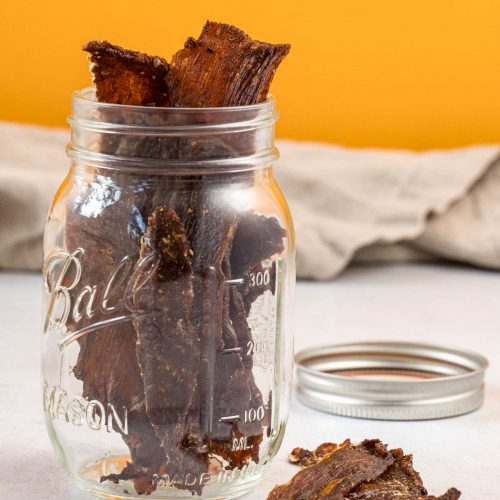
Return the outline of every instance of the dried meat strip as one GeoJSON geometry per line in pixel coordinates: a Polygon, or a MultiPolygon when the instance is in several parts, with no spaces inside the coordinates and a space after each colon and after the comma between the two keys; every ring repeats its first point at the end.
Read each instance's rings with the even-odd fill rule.
{"type": "Polygon", "coordinates": [[[117,104],[144,106],[168,106],[169,100],[166,79],[169,69],[169,65],[163,58],[125,49],[105,41],[96,40],[86,43],[82,49],[90,54],[91,68],[97,91],[96,96],[99,101],[117,104]]]}
{"type": "Polygon", "coordinates": [[[395,459],[394,464],[378,478],[373,481],[361,484],[350,493],[346,498],[350,500],[457,500],[461,494],[457,489],[451,488],[444,494],[438,497],[429,495],[418,472],[413,467],[412,455],[405,455],[402,449],[395,449],[390,451],[395,459]]]}
{"type": "MultiPolygon", "coordinates": [[[[136,348],[137,334],[131,321],[120,325],[106,327],[79,339],[80,349],[74,373],[83,383],[83,396],[90,400],[95,399],[120,409],[127,408],[127,434],[116,426],[130,450],[131,461],[119,475],[102,476],[101,480],[133,480],[137,494],[151,493],[155,488],[154,476],[160,474],[166,461],[165,453],[146,413],[144,384],[137,360],[136,348]]],[[[96,170],[93,179],[69,207],[66,229],[66,241],[69,249],[83,248],[82,265],[83,273],[81,281],[90,286],[105,283],[125,259],[126,265],[132,267],[139,257],[140,239],[146,227],[147,216],[142,216],[143,194],[137,192],[129,174],[96,170]]],[[[83,48],[89,52],[99,101],[133,105],[164,103],[166,89],[164,78],[169,67],[165,60],[122,49],[105,42],[94,41],[83,48]]],[[[104,135],[97,147],[100,153],[113,154],[120,148],[124,148],[125,139],[104,135]]],[[[120,121],[123,117],[113,116],[114,110],[102,111],[104,121],[120,121]]],[[[97,311],[92,319],[93,324],[108,317],[97,311]]]]}
{"type": "MultiPolygon", "coordinates": [[[[187,364],[195,384],[191,405],[183,428],[187,433],[181,443],[184,452],[196,454],[200,472],[207,467],[207,445],[211,443],[232,464],[247,464],[248,456],[227,447],[240,432],[239,428],[213,427],[227,400],[229,392],[223,385],[221,374],[226,373],[235,383],[231,390],[242,396],[230,404],[242,408],[248,406],[248,401],[261,401],[262,397],[253,378],[250,364],[238,355],[229,363],[217,353],[249,333],[236,294],[230,294],[225,284],[232,271],[226,266],[226,272],[222,268],[223,259],[230,254],[239,217],[225,207],[217,207],[221,200],[213,194],[236,180],[233,175],[189,176],[180,180],[145,178],[143,187],[132,194],[133,215],[126,210],[116,220],[104,218],[100,231],[103,241],[112,247],[118,243],[113,233],[121,231],[127,218],[139,220],[139,230],[123,233],[137,245],[134,254],[138,254],[138,241],[146,225],[144,221],[160,207],[165,205],[174,209],[185,229],[187,239],[193,252],[193,296],[190,320],[200,340],[200,365],[187,364]],[[236,332],[233,321],[240,326],[236,332]]],[[[235,27],[208,22],[198,42],[188,41],[185,48],[174,56],[172,69],[161,59],[122,49],[105,42],[91,42],[84,48],[90,53],[98,100],[104,102],[141,105],[208,106],[253,104],[265,100],[275,70],[289,50],[289,46],[265,44],[252,40],[235,27]],[[207,58],[198,50],[206,44],[207,54],[214,48],[215,58],[207,58]],[[210,77],[199,85],[201,73],[210,77]]],[[[123,137],[110,135],[101,139],[99,150],[102,154],[188,160],[238,156],[251,147],[251,137],[243,145],[239,136],[234,144],[224,136],[210,138],[144,137],[123,137]]],[[[132,461],[121,473],[107,478],[115,481],[134,477],[138,493],[152,491],[156,487],[147,482],[152,469],[135,460],[134,448],[142,436],[136,436],[130,442],[132,461]]],[[[158,469],[158,449],[169,458],[172,467],[181,462],[180,455],[171,447],[177,444],[161,435],[158,443],[152,439],[150,418],[157,419],[148,406],[148,414],[137,420],[149,426],[144,436],[155,458],[154,466],[158,469]]],[[[143,123],[136,123],[138,117],[116,116],[117,110],[102,110],[103,120],[153,126],[174,125],[172,115],[142,117],[143,123]]],[[[146,360],[152,373],[171,362],[169,353],[165,353],[165,359],[153,358],[154,345],[145,342],[140,357],[142,369],[146,360]]],[[[107,177],[121,190],[126,188],[131,179],[120,172],[106,172],[107,177]]],[[[251,455],[257,461],[262,427],[256,427],[255,434],[245,434],[253,445],[251,455]]],[[[143,321],[135,321],[138,337],[148,335],[148,327],[143,321]]],[[[153,322],[162,331],[168,323],[168,317],[156,315],[153,322]]],[[[151,376],[145,390],[153,395],[160,383],[151,376]]],[[[82,377],[90,372],[84,369],[90,358],[83,356],[80,362],[82,377]]],[[[238,180],[253,185],[253,177],[241,174],[238,180]]],[[[143,394],[132,394],[134,400],[144,400],[143,394]]],[[[159,431],[159,422],[155,421],[155,436],[159,431]]],[[[178,422],[177,432],[180,437],[182,425],[178,422]]],[[[90,343],[88,347],[98,349],[99,345],[90,343]]],[[[139,186],[139,176],[135,176],[134,183],[139,186]]],[[[106,382],[102,381],[101,389],[106,391],[106,382]]],[[[165,236],[157,233],[157,242],[165,236]]],[[[101,267],[107,268],[105,259],[101,267]]]]}
{"type": "Polygon", "coordinates": [[[461,492],[457,489],[453,487],[447,490],[444,494],[437,497],[431,495],[426,497],[415,499],[418,500],[457,500],[461,497],[461,492]]]}
{"type": "Polygon", "coordinates": [[[394,464],[378,478],[373,481],[362,484],[352,491],[347,498],[354,500],[361,500],[378,499],[382,500],[389,499],[396,497],[406,500],[415,500],[421,498],[427,498],[427,491],[424,486],[420,475],[413,468],[412,455],[405,455],[402,449],[396,449],[390,451],[395,459],[394,464]]]}
{"type": "Polygon", "coordinates": [[[289,461],[294,464],[300,465],[301,467],[305,467],[313,465],[320,461],[324,456],[333,452],[338,448],[338,445],[334,443],[324,443],[319,445],[316,449],[312,451],[298,447],[293,449],[289,457],[289,461]]]}
{"type": "MultiPolygon", "coordinates": [[[[73,371],[75,377],[83,382],[82,396],[89,400],[98,400],[105,406],[111,405],[120,412],[120,417],[124,419],[122,411],[126,411],[127,429],[113,421],[113,428],[120,433],[130,450],[132,462],[129,466],[129,478],[134,480],[137,493],[151,492],[151,475],[157,473],[164,460],[164,453],[146,414],[143,382],[136,359],[136,333],[131,321],[115,326],[104,326],[77,339],[80,349],[73,371]],[[147,468],[148,474],[143,474],[147,468]]],[[[80,282],[90,287],[107,283],[113,273],[122,268],[121,275],[124,279],[138,256],[138,237],[124,208],[129,204],[128,193],[108,188],[104,192],[99,189],[100,182],[90,184],[85,196],[68,206],[66,226],[66,243],[71,252],[81,248],[80,260],[82,273],[80,282]],[[107,227],[115,228],[104,235],[102,229],[107,227]],[[115,204],[110,204],[110,199],[114,200],[115,204]]],[[[90,323],[96,327],[109,318],[100,308],[93,307],[91,319],[83,317],[77,324],[74,320],[68,322],[68,328],[75,333],[90,323]]],[[[109,301],[116,305],[116,298],[111,290],[109,301]]],[[[94,304],[98,303],[102,297],[95,297],[94,304]]],[[[120,278],[115,279],[117,289],[120,278]]]]}
{"type": "Polygon", "coordinates": [[[283,239],[286,235],[286,231],[281,226],[276,218],[257,214],[249,211],[240,221],[236,235],[231,256],[231,266],[236,274],[242,273],[256,264],[276,254],[282,253],[284,249],[283,239]]]}
{"type": "Polygon", "coordinates": [[[209,176],[208,178],[190,180],[186,191],[173,189],[153,196],[153,204],[157,204],[161,199],[168,199],[171,205],[184,223],[193,254],[192,261],[194,276],[193,284],[194,298],[191,315],[192,324],[201,337],[201,365],[192,367],[192,375],[198,382],[197,395],[194,399],[191,411],[192,438],[199,442],[200,448],[210,451],[215,440],[229,440],[230,429],[226,426],[217,426],[223,408],[230,403],[224,395],[231,394],[237,398],[248,391],[248,386],[243,383],[241,376],[243,370],[240,356],[225,356],[223,353],[225,346],[230,344],[234,336],[229,317],[227,280],[230,273],[227,256],[231,248],[238,219],[235,211],[221,204],[221,191],[226,186],[216,177],[209,176]]]}
{"type": "MultiPolygon", "coordinates": [[[[394,449],[389,451],[394,459],[394,463],[376,479],[364,482],[355,487],[343,498],[351,500],[457,500],[461,494],[456,488],[451,488],[444,494],[438,497],[428,495],[427,491],[418,472],[413,467],[412,455],[405,455],[403,449],[394,449]]],[[[312,451],[296,447],[289,456],[290,462],[305,467],[313,467],[317,464],[327,455],[335,452],[340,446],[334,443],[323,443],[312,451]]]]}
{"type": "MultiPolygon", "coordinates": [[[[141,284],[132,299],[138,316],[134,321],[138,337],[137,354],[144,383],[147,414],[165,452],[167,461],[166,470],[169,476],[192,474],[196,476],[206,470],[206,462],[184,448],[188,431],[188,415],[191,410],[196,388],[196,379],[191,372],[199,363],[201,349],[199,337],[191,322],[191,310],[193,299],[192,251],[186,237],[184,228],[176,213],[168,207],[160,207],[149,217],[147,229],[142,239],[140,259],[137,265],[137,282],[141,284]]],[[[189,488],[196,491],[196,485],[189,488]]]]}
{"type": "MultiPolygon", "coordinates": [[[[214,381],[214,409],[213,414],[214,430],[210,451],[226,460],[231,468],[241,468],[252,460],[259,463],[259,447],[263,435],[261,422],[244,422],[242,413],[254,400],[258,408],[262,403],[262,396],[255,384],[252,371],[245,365],[241,347],[241,340],[237,335],[235,330],[239,326],[235,323],[233,312],[231,308],[231,296],[238,291],[233,286],[225,286],[222,315],[223,320],[222,333],[223,348],[218,354],[216,360],[217,375],[214,381]],[[225,421],[225,416],[240,415],[235,421],[225,421]],[[240,442],[244,442],[245,446],[240,446],[240,442]]],[[[231,280],[231,271],[228,251],[221,266],[226,280],[231,280]]]]}
{"type": "Polygon", "coordinates": [[[339,446],[331,453],[324,456],[313,466],[303,468],[287,484],[276,486],[268,496],[268,500],[300,500],[304,499],[313,500],[323,499],[338,500],[344,500],[345,496],[359,484],[376,479],[394,463],[394,457],[379,440],[365,440],[359,445],[352,445],[348,440],[339,446]]]}
{"type": "Polygon", "coordinates": [[[290,50],[290,46],[286,44],[276,45],[255,41],[235,26],[207,21],[198,40],[189,37],[184,48],[175,54],[171,62],[171,70],[167,76],[171,105],[177,107],[211,107],[248,105],[264,101],[267,97],[270,85],[277,68],[290,50]]]}
{"type": "MultiPolygon", "coordinates": [[[[283,254],[284,248],[284,239],[286,235],[285,229],[281,226],[276,218],[257,214],[253,212],[248,212],[241,219],[236,233],[231,256],[231,267],[235,275],[244,279],[245,284],[238,289],[244,304],[247,316],[250,312],[251,306],[256,299],[268,289],[274,294],[276,273],[276,262],[271,263],[271,269],[268,269],[270,277],[268,285],[252,286],[252,273],[255,277],[259,272],[264,272],[263,262],[275,255],[283,254]]],[[[239,307],[239,299],[235,298],[235,310],[239,307]]]]}

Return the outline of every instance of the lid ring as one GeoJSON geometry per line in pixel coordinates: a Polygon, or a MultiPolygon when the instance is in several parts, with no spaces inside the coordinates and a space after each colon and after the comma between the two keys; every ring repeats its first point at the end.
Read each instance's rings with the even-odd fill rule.
{"type": "Polygon", "coordinates": [[[484,356],[473,352],[420,343],[394,342],[367,342],[322,346],[304,350],[295,355],[299,399],[307,405],[320,410],[346,416],[375,419],[398,420],[418,420],[448,417],[467,413],[480,407],[484,398],[483,379],[488,362],[484,356]]]}

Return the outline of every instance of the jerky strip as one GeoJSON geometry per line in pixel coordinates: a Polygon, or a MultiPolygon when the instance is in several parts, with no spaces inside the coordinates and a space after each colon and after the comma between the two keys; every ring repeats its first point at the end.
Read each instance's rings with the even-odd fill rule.
{"type": "Polygon", "coordinates": [[[334,443],[324,443],[319,445],[316,449],[312,451],[298,447],[293,449],[289,457],[289,461],[294,464],[300,465],[301,467],[305,467],[309,466],[314,465],[320,461],[324,456],[333,452],[338,448],[338,445],[334,443]]]}
{"type": "Polygon", "coordinates": [[[362,484],[355,488],[346,498],[350,500],[457,500],[461,495],[459,491],[454,488],[450,488],[444,495],[437,497],[427,494],[427,490],[424,486],[420,475],[413,467],[412,455],[405,455],[402,449],[395,449],[390,451],[395,459],[394,464],[378,478],[373,481],[362,484]]]}
{"type": "MultiPolygon", "coordinates": [[[[222,330],[223,349],[229,350],[227,354],[223,351],[218,353],[216,361],[216,369],[217,375],[214,387],[214,434],[215,438],[212,444],[211,451],[228,461],[231,468],[241,468],[249,463],[252,458],[257,464],[259,460],[259,447],[262,440],[262,427],[260,422],[244,423],[241,419],[235,422],[221,423],[221,418],[229,415],[240,414],[243,408],[249,407],[255,398],[258,407],[262,402],[262,396],[255,384],[252,371],[247,369],[244,363],[242,353],[233,351],[242,345],[235,331],[235,327],[230,310],[230,296],[235,291],[234,287],[226,286],[224,290],[222,315],[223,319],[222,330]],[[233,445],[246,437],[245,446],[233,445]]],[[[222,270],[226,279],[231,279],[231,271],[229,263],[229,252],[227,252],[222,263],[222,270]]]]}
{"type": "Polygon", "coordinates": [[[282,253],[284,249],[283,239],[286,235],[286,231],[281,226],[276,218],[272,217],[268,217],[250,212],[240,220],[236,234],[231,255],[231,264],[233,271],[237,274],[244,272],[262,261],[276,254],[282,253]]]}
{"type": "MultiPolygon", "coordinates": [[[[191,369],[200,363],[200,340],[190,318],[193,296],[193,281],[191,259],[192,251],[186,238],[183,226],[175,212],[167,207],[158,207],[149,219],[147,228],[142,240],[141,251],[137,279],[139,283],[144,283],[134,295],[133,299],[136,309],[148,312],[134,321],[138,337],[137,355],[144,383],[147,413],[168,459],[166,470],[170,475],[190,473],[197,474],[204,471],[206,464],[182,448],[188,431],[187,418],[192,405],[196,387],[196,381],[191,369]]],[[[196,491],[197,486],[190,488],[196,491]]]]}
{"type": "MultiPolygon", "coordinates": [[[[165,79],[169,69],[168,63],[162,58],[124,49],[105,41],[90,41],[82,48],[90,54],[91,69],[96,89],[97,99],[101,102],[130,105],[137,105],[160,106],[168,105],[168,91],[165,79]]],[[[100,136],[99,152],[110,155],[156,157],[163,158],[166,151],[175,150],[176,138],[166,137],[152,137],[137,135],[124,136],[113,132],[100,136]]],[[[129,114],[125,111],[105,108],[99,111],[102,122],[136,125],[161,125],[161,123],[151,123],[158,118],[144,113],[129,114]]],[[[115,177],[119,185],[124,184],[119,180],[124,174],[114,173],[109,175],[115,177]]]]}
{"type": "MultiPolygon", "coordinates": [[[[222,144],[218,138],[212,142],[206,143],[202,141],[177,142],[168,139],[166,144],[164,138],[161,140],[152,140],[152,138],[146,138],[132,141],[128,137],[127,140],[118,140],[116,144],[111,144],[112,140],[101,145],[101,151],[109,154],[113,153],[128,156],[164,157],[164,151],[170,158],[175,153],[179,158],[188,159],[194,159],[200,155],[204,158],[210,149],[210,157],[217,157],[222,149],[231,149],[233,146],[222,144]],[[200,143],[202,148],[197,147],[200,143]]],[[[199,227],[199,218],[205,218],[199,213],[205,213],[206,208],[203,201],[206,197],[204,191],[208,192],[213,186],[211,181],[207,187],[204,181],[200,185],[201,189],[194,188],[188,198],[194,200],[194,203],[190,203],[190,213],[195,215],[182,216],[181,218],[185,225],[188,236],[194,250],[198,246],[195,241],[199,236],[196,228],[199,227]]],[[[273,71],[271,67],[264,64],[260,67],[263,71],[259,82],[252,80],[249,81],[255,86],[256,83],[262,84],[262,93],[256,92],[253,98],[255,102],[260,102],[266,98],[267,92],[265,85],[269,86],[272,76],[273,71]],[[262,77],[265,73],[268,76],[262,77]]],[[[206,251],[202,246],[200,253],[195,250],[196,255],[205,254],[206,258],[200,260],[209,265],[215,260],[215,267],[217,275],[218,289],[215,295],[217,298],[222,297],[220,289],[224,286],[224,277],[218,269],[217,258],[213,259],[214,253],[210,251],[206,251]]],[[[112,85],[106,86],[96,80],[96,84],[98,88],[98,99],[109,102],[118,102],[117,96],[113,95],[118,88],[112,85]],[[104,87],[102,93],[99,93],[99,86],[104,87]]],[[[193,323],[198,331],[198,324],[201,328],[200,318],[201,304],[201,299],[196,299],[202,295],[203,286],[197,286],[196,284],[199,280],[195,278],[195,300],[193,304],[193,323]]],[[[213,228],[226,227],[224,220],[228,214],[223,214],[213,219],[213,215],[209,215],[208,219],[209,223],[204,227],[213,228]]],[[[233,104],[248,104],[249,96],[242,92],[239,97],[235,97],[233,104]],[[241,99],[241,102],[236,102],[237,99],[241,99]]],[[[251,375],[250,384],[253,394],[253,399],[257,399],[260,394],[251,375]]],[[[231,243],[232,237],[224,244],[213,242],[212,248],[221,248],[231,243]]],[[[141,208],[140,212],[145,216],[153,210],[159,205],[153,204],[152,209],[141,208]]],[[[272,55],[272,50],[269,51],[270,58],[277,67],[281,59],[272,55]]],[[[200,91],[199,85],[191,85],[189,92],[196,94],[200,91]]],[[[217,181],[221,186],[229,181],[226,176],[222,177],[217,181]]],[[[216,231],[214,236],[209,233],[213,240],[217,240],[219,234],[225,234],[216,231]]],[[[234,67],[229,59],[224,66],[229,69],[234,67]]],[[[204,266],[200,265],[195,268],[202,273],[204,272],[204,266]]],[[[230,59],[234,62],[233,54],[227,52],[226,57],[230,59]]],[[[193,401],[192,411],[196,413],[197,404],[193,401]]],[[[117,184],[122,185],[122,182],[118,179],[119,175],[112,175],[116,178],[117,184]]],[[[215,315],[221,317],[218,312],[222,310],[217,306],[215,315]]],[[[172,190],[162,188],[160,192],[172,192],[172,190]]],[[[184,207],[188,205],[185,198],[181,203],[184,207]]],[[[193,75],[192,70],[185,73],[190,77],[193,75]]],[[[182,211],[181,206],[175,210],[180,214],[182,211]]],[[[201,401],[206,401],[210,399],[201,397],[201,401]]],[[[234,387],[235,392],[239,390],[239,387],[234,387]]],[[[125,97],[129,99],[130,91],[125,97]]],[[[271,48],[270,44],[261,44],[267,45],[270,50],[271,48]]],[[[232,27],[231,30],[240,31],[232,27]]],[[[220,333],[216,335],[220,340],[220,333]]],[[[230,222],[231,216],[229,215],[228,222],[230,222]]],[[[237,151],[241,150],[240,144],[237,151]]],[[[222,331],[218,327],[216,331],[222,331]]],[[[216,303],[220,304],[219,298],[216,303]]],[[[227,151],[223,153],[227,156],[227,151]]],[[[128,102],[129,105],[134,102],[128,102]]],[[[218,339],[214,340],[218,343],[218,339]]],[[[203,377],[203,373],[199,376],[203,377]]],[[[257,450],[252,453],[259,452],[257,450]]]]}
{"type": "MultiPolygon", "coordinates": [[[[276,271],[276,266],[273,262],[270,272],[272,278],[266,286],[252,287],[251,273],[264,272],[263,261],[281,253],[285,250],[283,240],[287,234],[276,218],[259,215],[253,212],[248,212],[241,219],[236,233],[231,256],[231,265],[234,275],[245,279],[245,285],[238,288],[238,292],[243,301],[247,317],[254,301],[268,289],[274,294],[276,271]]],[[[240,298],[235,296],[232,308],[237,312],[240,307],[240,298]]],[[[241,330],[243,340],[245,340],[244,326],[241,330]]]]}
{"type": "Polygon", "coordinates": [[[290,50],[290,45],[274,45],[253,40],[241,30],[230,25],[207,21],[198,39],[188,38],[184,48],[175,54],[171,62],[171,70],[167,76],[171,105],[177,107],[205,107],[236,106],[254,104],[265,100],[276,69],[290,50]]]}
{"type": "Polygon", "coordinates": [[[315,500],[325,498],[332,500],[342,500],[356,486],[364,482],[376,479],[393,464],[394,458],[379,440],[366,440],[356,447],[347,440],[331,453],[323,457],[316,465],[302,469],[287,484],[276,486],[268,496],[268,500],[298,500],[302,499],[315,500]]]}
{"type": "Polygon", "coordinates": [[[117,104],[159,106],[168,106],[168,93],[165,78],[169,69],[169,65],[163,58],[125,49],[105,41],[95,40],[87,43],[83,46],[83,50],[89,53],[94,82],[97,90],[96,94],[99,101],[117,104]]]}
{"type": "Polygon", "coordinates": [[[399,498],[411,500],[411,499],[426,498],[427,493],[420,476],[413,468],[412,455],[404,455],[403,449],[396,449],[391,452],[395,459],[394,464],[383,474],[378,478],[371,482],[361,484],[350,493],[348,498],[354,500],[366,500],[376,498],[382,500],[386,498],[392,498],[397,495],[399,498]]]}
{"type": "MultiPolygon", "coordinates": [[[[76,339],[80,347],[76,364],[73,370],[75,377],[83,382],[82,396],[88,400],[97,400],[106,406],[110,404],[120,412],[125,408],[127,412],[128,428],[127,434],[113,421],[114,430],[120,433],[130,450],[132,460],[137,472],[133,477],[137,493],[144,493],[149,491],[152,474],[156,473],[164,460],[164,453],[156,437],[146,414],[143,382],[136,359],[136,334],[131,322],[115,326],[107,326],[76,339]],[[146,478],[140,473],[145,467],[151,471],[146,478]]],[[[68,205],[65,236],[67,248],[71,251],[82,248],[84,253],[80,255],[82,274],[80,283],[92,286],[106,283],[124,257],[129,259],[130,265],[138,256],[138,240],[135,235],[139,229],[131,223],[128,213],[134,202],[127,192],[114,191],[109,185],[104,191],[99,181],[88,185],[88,192],[68,205]],[[114,231],[102,231],[112,226],[114,231]]],[[[96,324],[109,318],[98,308],[93,309],[91,323],[96,324]]],[[[73,323],[71,315],[67,327],[72,332],[85,326],[85,317],[77,324],[73,323]]],[[[116,291],[119,296],[124,287],[119,286],[120,277],[115,280],[116,291]]],[[[123,268],[121,276],[127,279],[127,268],[123,268]]],[[[111,303],[116,303],[117,297],[110,294],[111,303]]],[[[99,303],[98,296],[93,303],[99,303]]]]}
{"type": "MultiPolygon", "coordinates": [[[[362,483],[354,488],[345,498],[352,500],[457,500],[461,494],[456,488],[451,488],[444,494],[438,497],[427,494],[420,475],[413,467],[412,455],[405,455],[402,449],[394,449],[389,451],[394,458],[394,462],[387,470],[374,480],[362,483]]],[[[322,458],[338,449],[338,445],[331,443],[323,443],[312,451],[300,448],[295,448],[289,458],[290,462],[305,467],[315,466],[322,458]]]]}

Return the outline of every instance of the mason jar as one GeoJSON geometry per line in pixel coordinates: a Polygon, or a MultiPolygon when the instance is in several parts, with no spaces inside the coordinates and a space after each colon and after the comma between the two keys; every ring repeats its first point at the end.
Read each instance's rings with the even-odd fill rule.
{"type": "Polygon", "coordinates": [[[272,174],[272,164],[279,154],[273,143],[276,114],[274,98],[257,105],[226,108],[160,108],[97,103],[93,87],[75,93],[72,100],[71,141],[67,149],[72,164],[54,199],[48,215],[44,243],[43,403],[47,427],[55,452],[67,472],[83,489],[105,498],[193,498],[237,498],[257,483],[281,445],[289,410],[293,354],[290,307],[295,277],[293,225],[286,202],[272,174]]]}

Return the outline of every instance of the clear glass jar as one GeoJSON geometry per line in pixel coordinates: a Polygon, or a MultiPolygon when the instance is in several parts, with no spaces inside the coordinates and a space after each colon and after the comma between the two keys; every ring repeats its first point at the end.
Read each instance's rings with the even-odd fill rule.
{"type": "Polygon", "coordinates": [[[278,155],[274,146],[275,104],[273,98],[259,105],[230,108],[190,109],[123,106],[96,102],[93,87],[74,94],[71,117],[70,170],[57,193],[48,216],[44,244],[45,326],[43,336],[43,400],[47,427],[56,453],[68,473],[87,491],[108,498],[137,498],[148,493],[153,498],[235,498],[247,492],[258,481],[281,444],[289,410],[293,348],[290,320],[290,302],[295,278],[293,225],[287,205],[272,175],[272,162],[278,155]]]}

